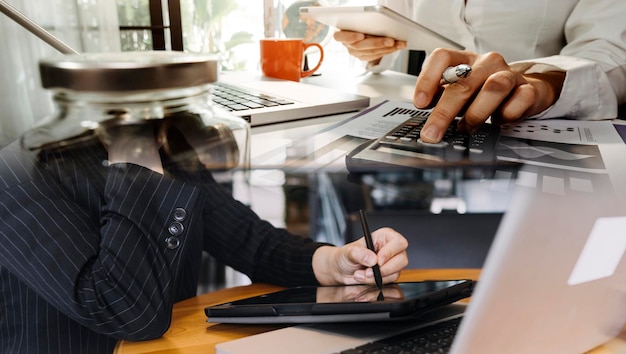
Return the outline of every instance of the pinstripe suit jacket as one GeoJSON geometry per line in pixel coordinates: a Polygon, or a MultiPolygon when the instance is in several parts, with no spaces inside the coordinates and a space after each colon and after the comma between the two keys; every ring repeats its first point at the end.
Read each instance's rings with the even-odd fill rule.
{"type": "Polygon", "coordinates": [[[285,284],[315,283],[311,265],[312,254],[320,244],[292,235],[261,220],[249,209],[236,201],[206,171],[191,175],[180,173],[171,178],[132,164],[105,165],[107,154],[99,143],[92,142],[70,150],[34,153],[24,151],[15,143],[0,151],[0,352],[8,353],[110,353],[119,339],[144,340],[161,336],[168,329],[173,303],[195,295],[202,249],[249,276],[252,280],[285,284]]]}

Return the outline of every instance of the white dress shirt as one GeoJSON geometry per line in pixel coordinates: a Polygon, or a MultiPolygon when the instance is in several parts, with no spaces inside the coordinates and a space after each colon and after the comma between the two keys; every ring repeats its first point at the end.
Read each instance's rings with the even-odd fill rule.
{"type": "MultiPolygon", "coordinates": [[[[539,118],[566,117],[581,119],[604,119],[617,117],[617,105],[626,102],[626,22],[624,18],[626,11],[626,0],[480,0],[461,0],[383,0],[378,2],[402,14],[411,14],[414,20],[465,46],[467,50],[483,53],[494,51],[499,53],[515,68],[526,73],[537,73],[549,71],[566,71],[566,77],[560,97],[554,105],[534,117],[539,118]]],[[[395,57],[391,55],[384,58],[373,70],[378,72],[389,68],[395,57]]]]}

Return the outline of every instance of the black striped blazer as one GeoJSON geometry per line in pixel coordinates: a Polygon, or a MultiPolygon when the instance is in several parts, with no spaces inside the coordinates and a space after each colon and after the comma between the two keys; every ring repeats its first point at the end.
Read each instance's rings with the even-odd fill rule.
{"type": "Polygon", "coordinates": [[[172,306],[175,302],[195,295],[202,249],[256,281],[290,285],[316,283],[311,266],[312,253],[321,245],[308,239],[292,235],[261,220],[248,208],[238,202],[214,180],[208,171],[186,174],[173,168],[164,176],[132,164],[106,165],[106,152],[99,143],[92,142],[78,148],[36,153],[24,151],[15,143],[0,150],[0,352],[5,353],[110,353],[118,340],[145,340],[161,336],[169,326],[172,306]]]}

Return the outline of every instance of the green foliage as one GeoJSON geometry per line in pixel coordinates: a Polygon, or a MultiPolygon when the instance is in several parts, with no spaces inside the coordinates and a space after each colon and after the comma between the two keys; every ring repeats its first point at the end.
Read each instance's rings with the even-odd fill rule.
{"type": "Polygon", "coordinates": [[[149,26],[151,23],[149,8],[149,0],[136,0],[132,1],[124,0],[117,0],[116,4],[117,8],[119,24],[121,26],[149,26]]]}
{"type": "Polygon", "coordinates": [[[224,46],[225,50],[229,51],[233,49],[235,47],[242,44],[246,44],[253,43],[253,34],[246,32],[240,31],[242,32],[237,32],[233,34],[229,40],[224,43],[224,46]]]}
{"type": "Polygon", "coordinates": [[[246,32],[239,32],[235,33],[228,39],[222,39],[222,28],[223,24],[227,19],[238,7],[238,2],[230,0],[188,0],[189,5],[194,9],[187,10],[193,14],[192,26],[203,27],[203,31],[194,31],[194,35],[206,36],[206,48],[209,52],[219,55],[222,63],[222,69],[227,70],[234,70],[242,64],[235,63],[235,57],[233,52],[234,48],[242,44],[253,43],[253,34],[246,32]]]}
{"type": "MultiPolygon", "coordinates": [[[[222,28],[226,21],[234,21],[231,15],[238,9],[239,4],[246,5],[246,0],[235,1],[231,0],[180,0],[181,13],[183,29],[184,44],[185,50],[196,51],[203,51],[219,55],[224,70],[235,70],[245,64],[237,62],[234,53],[237,46],[254,42],[252,33],[242,31],[235,33],[228,39],[223,38],[222,28]]],[[[116,0],[118,16],[120,26],[149,26],[151,23],[149,7],[149,2],[162,0],[116,0]]],[[[122,50],[148,50],[152,48],[152,39],[149,31],[143,30],[134,30],[121,32],[122,50]]]]}

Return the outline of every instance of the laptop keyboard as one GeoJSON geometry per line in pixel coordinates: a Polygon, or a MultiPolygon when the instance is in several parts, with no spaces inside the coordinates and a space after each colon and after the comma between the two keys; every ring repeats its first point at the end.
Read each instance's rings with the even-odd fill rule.
{"type": "Polygon", "coordinates": [[[402,150],[419,153],[419,154],[435,156],[447,162],[457,162],[467,159],[474,162],[488,162],[496,159],[495,149],[499,135],[499,128],[493,125],[484,123],[475,133],[470,134],[458,131],[456,122],[450,124],[441,142],[436,144],[425,143],[420,140],[420,133],[422,128],[428,117],[429,113],[425,111],[420,111],[419,113],[396,127],[379,139],[378,143],[382,146],[402,150]]]}
{"type": "Polygon", "coordinates": [[[295,102],[279,97],[273,96],[247,89],[236,87],[222,83],[214,83],[213,88],[212,101],[223,108],[228,111],[241,111],[251,109],[255,109],[267,107],[272,107],[292,104],[295,102]]]}
{"type": "Polygon", "coordinates": [[[431,326],[421,328],[370,343],[354,348],[342,351],[341,354],[381,354],[404,353],[425,354],[448,353],[462,318],[461,317],[437,323],[431,326]]]}

